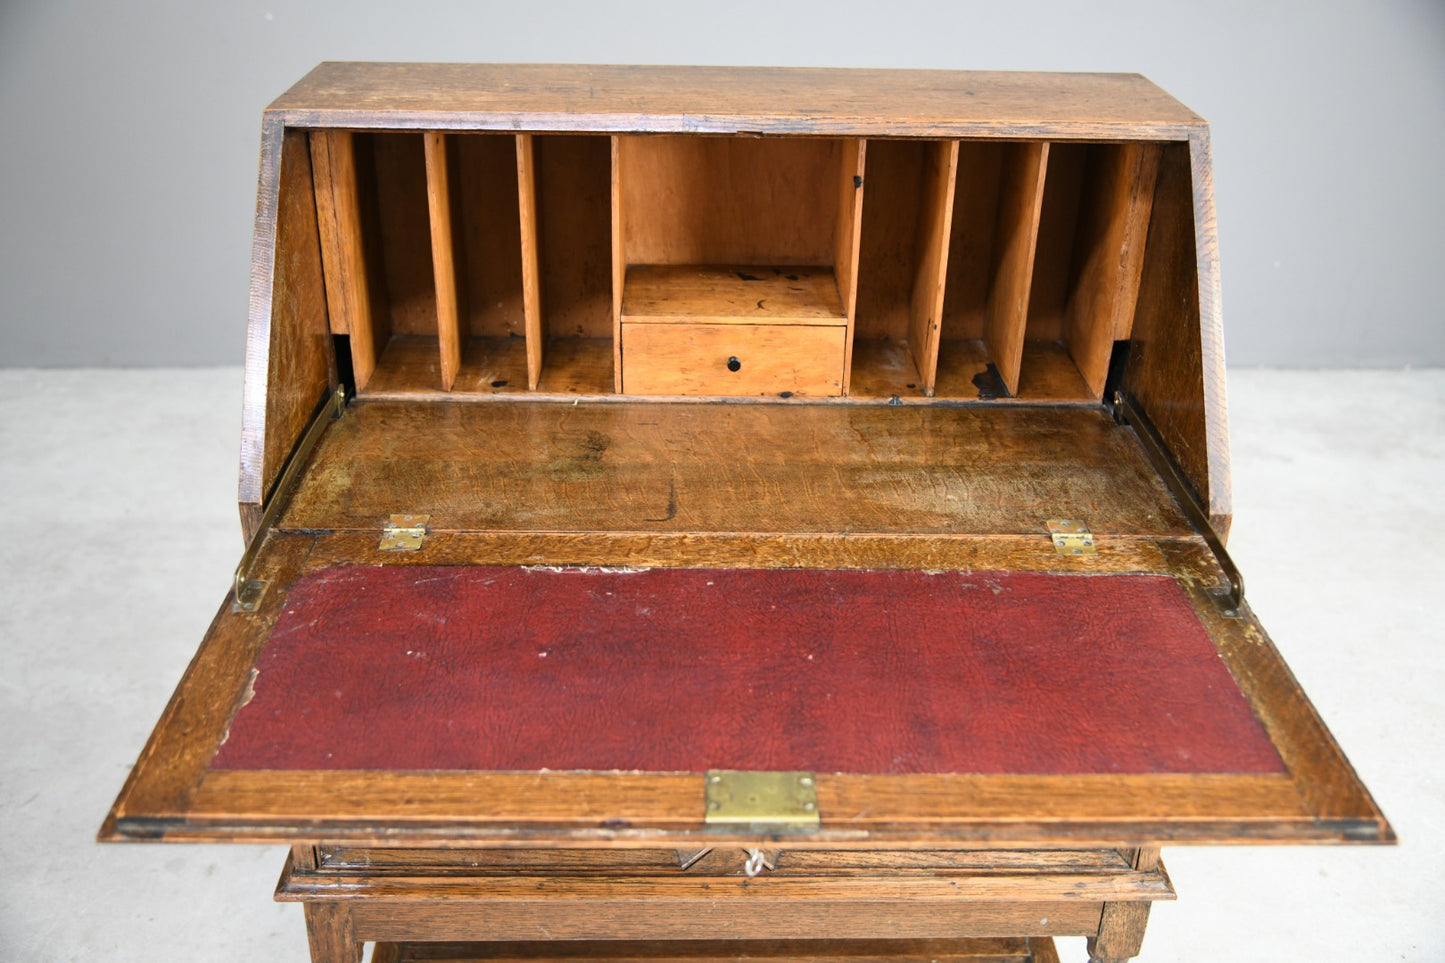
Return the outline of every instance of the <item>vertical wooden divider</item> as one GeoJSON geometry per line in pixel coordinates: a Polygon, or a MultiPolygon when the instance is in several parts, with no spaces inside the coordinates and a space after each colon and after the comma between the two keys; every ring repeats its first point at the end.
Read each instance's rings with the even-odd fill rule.
{"type": "Polygon", "coordinates": [[[456,155],[443,131],[429,131],[424,134],[425,157],[433,266],[435,281],[439,347],[443,390],[451,391],[461,364],[462,349],[467,335],[462,290],[459,280],[459,266],[465,258],[461,247],[463,235],[458,229],[460,224],[460,188],[453,189],[456,155]]]}
{"type": "Polygon", "coordinates": [[[517,155],[525,340],[529,389],[534,390],[538,387],[542,366],[546,332],[542,313],[540,260],[539,223],[537,208],[536,169],[533,134],[517,134],[517,155]]]}
{"type": "Polygon", "coordinates": [[[834,237],[834,272],[846,318],[844,365],[840,392],[845,396],[849,393],[856,314],[857,284],[863,202],[865,191],[866,141],[861,139],[843,140],[839,200],[834,237]]]}
{"type": "Polygon", "coordinates": [[[611,254],[612,276],[613,352],[614,390],[619,393],[623,392],[621,310],[626,270],[626,256],[623,246],[622,195],[620,155],[621,144],[620,135],[611,135],[611,147],[610,175],[611,193],[611,254]]]}
{"type": "Polygon", "coordinates": [[[374,370],[387,331],[380,330],[384,320],[374,316],[366,266],[363,223],[355,149],[355,136],[351,131],[313,130],[310,140],[324,279],[332,332],[349,334],[355,388],[364,389],[374,370]]]}
{"type": "Polygon", "coordinates": [[[929,143],[926,155],[922,196],[923,207],[919,221],[917,268],[912,291],[908,332],[908,343],[926,396],[934,394],[944,298],[959,151],[958,141],[929,143]]]}
{"type": "Polygon", "coordinates": [[[1102,397],[1113,341],[1129,339],[1142,273],[1144,254],[1161,151],[1156,143],[1130,143],[1114,146],[1100,146],[1092,169],[1088,173],[1090,190],[1086,190],[1080,212],[1076,259],[1072,273],[1079,279],[1066,307],[1064,332],[1067,348],[1094,397],[1102,397]]]}
{"type": "Polygon", "coordinates": [[[1010,394],[1017,393],[1046,172],[1049,145],[1045,141],[1009,144],[1004,156],[992,269],[992,280],[986,306],[984,338],[989,355],[1010,394]]]}

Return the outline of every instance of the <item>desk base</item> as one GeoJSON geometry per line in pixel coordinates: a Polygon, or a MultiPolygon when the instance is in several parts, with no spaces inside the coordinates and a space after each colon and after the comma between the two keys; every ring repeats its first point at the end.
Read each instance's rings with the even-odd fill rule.
{"type": "Polygon", "coordinates": [[[358,963],[363,943],[376,942],[382,962],[459,960],[596,960],[635,963],[670,960],[870,963],[901,959],[1054,961],[1052,936],[1086,936],[1093,963],[1121,963],[1139,952],[1151,902],[1175,896],[1155,848],[1057,851],[1049,850],[845,851],[763,850],[757,875],[747,876],[747,851],[725,847],[685,852],[654,850],[404,850],[295,845],[278,887],[276,899],[304,904],[313,963],[358,963]]]}
{"type": "Polygon", "coordinates": [[[1026,938],[934,940],[875,940],[642,942],[508,943],[378,943],[372,963],[583,963],[665,963],[670,960],[691,963],[899,963],[926,960],[935,963],[1059,963],[1053,940],[1046,937],[1026,938]]]}

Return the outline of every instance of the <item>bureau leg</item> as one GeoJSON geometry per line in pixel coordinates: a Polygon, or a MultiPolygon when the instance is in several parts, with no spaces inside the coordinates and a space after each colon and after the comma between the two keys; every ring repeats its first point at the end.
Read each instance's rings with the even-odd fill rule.
{"type": "Polygon", "coordinates": [[[304,903],[304,909],[312,963],[359,963],[362,955],[362,944],[356,940],[350,912],[342,903],[320,901],[304,903]]]}
{"type": "Polygon", "coordinates": [[[1128,903],[1104,903],[1098,936],[1087,941],[1090,963],[1125,963],[1140,952],[1148,918],[1150,904],[1146,902],[1128,903]]]}
{"type": "MultiPolygon", "coordinates": [[[[1103,907],[1098,935],[1087,942],[1090,963],[1123,963],[1137,955],[1141,949],[1151,904],[1147,902],[1106,902],[1103,907]]],[[[1160,869],[1160,851],[1158,847],[1145,847],[1132,851],[1130,860],[1134,869],[1147,871],[1160,869]]]]}

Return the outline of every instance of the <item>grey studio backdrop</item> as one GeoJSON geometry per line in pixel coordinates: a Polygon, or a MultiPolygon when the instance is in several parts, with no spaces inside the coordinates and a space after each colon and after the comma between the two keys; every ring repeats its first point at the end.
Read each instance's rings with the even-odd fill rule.
{"type": "Polygon", "coordinates": [[[1230,364],[1311,367],[1388,367],[1445,365],[1445,332],[1437,289],[1445,240],[1445,4],[1438,0],[1271,2],[920,3],[897,0],[806,2],[613,3],[177,2],[0,2],[0,366],[154,366],[234,364],[241,362],[260,117],[263,106],[321,59],[742,64],[1128,71],[1146,74],[1213,124],[1227,347],[1230,364]]]}

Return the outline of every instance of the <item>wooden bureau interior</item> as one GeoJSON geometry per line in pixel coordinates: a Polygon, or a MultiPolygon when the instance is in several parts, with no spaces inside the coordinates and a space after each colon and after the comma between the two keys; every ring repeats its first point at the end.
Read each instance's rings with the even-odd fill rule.
{"type": "Polygon", "coordinates": [[[1129,341],[1161,155],[1184,170],[1165,190],[1189,194],[1187,144],[639,134],[315,131],[309,136],[333,333],[349,338],[345,351],[359,396],[482,394],[977,400],[1100,402],[1113,345],[1129,341]]]}
{"type": "MultiPolygon", "coordinates": [[[[1392,832],[1249,610],[1222,544],[1231,516],[1208,127],[1142,77],[325,64],[273,105],[264,121],[239,498],[249,549],[221,611],[102,830],[102,838],[292,842],[296,849],[280,895],[307,902],[314,947],[391,935],[345,887],[397,901],[401,875],[426,881],[407,899],[443,899],[436,873],[498,880],[564,872],[538,854],[562,853],[578,879],[687,870],[686,854],[725,846],[794,852],[775,877],[861,874],[846,854],[869,853],[910,879],[926,859],[954,886],[966,875],[989,907],[1018,895],[979,881],[1003,874],[1048,876],[1026,906],[1060,905],[1039,928],[1024,909],[960,936],[1112,933],[1108,907],[1170,896],[1156,847],[1170,842],[1381,841],[1392,832]],[[629,572],[689,595],[712,620],[754,624],[735,602],[703,603],[706,572],[780,606],[799,576],[822,581],[832,602],[797,616],[797,647],[816,629],[883,677],[944,686],[937,654],[985,623],[1036,677],[1061,724],[1136,691],[1157,708],[1176,670],[1152,646],[1178,629],[1208,654],[1179,710],[1238,717],[1237,744],[1261,740],[1247,759],[1158,743],[1171,710],[1119,718],[1133,762],[1050,754],[1048,722],[1018,759],[939,753],[957,764],[848,761],[847,718],[797,721],[830,764],[777,754],[817,783],[818,822],[807,829],[707,822],[702,778],[715,759],[651,766],[644,750],[578,766],[576,756],[441,751],[412,766],[405,755],[330,750],[315,739],[348,739],[345,719],[289,754],[280,717],[331,678],[303,667],[362,657],[376,625],[376,665],[404,665],[416,610],[498,624],[493,663],[529,644],[556,599],[609,595],[629,572]],[[1132,641],[1095,677],[1067,681],[1083,650],[1050,656],[1051,627],[1008,630],[1044,612],[1076,641],[1112,617],[1132,641]],[[1086,911],[1069,910],[1057,854],[1090,854],[1086,911]],[[1008,597],[946,610],[917,580],[1008,597]],[[847,607],[863,601],[876,644],[849,634],[847,607]],[[876,653],[899,625],[914,632],[889,666],[876,653]],[[489,571],[512,587],[494,609],[489,571]],[[431,579],[451,580],[455,595],[429,595],[431,579]],[[265,688],[283,676],[295,698],[265,688]]],[[[649,726],[648,678],[624,674],[649,650],[706,643],[668,598],[653,599],[677,621],[638,631],[611,681],[625,724],[649,726]]],[[[689,936],[681,919],[622,900],[608,930],[560,926],[575,939],[689,936]],[[654,929],[621,918],[651,911],[654,929]]],[[[741,727],[758,690],[741,671],[695,726],[741,727]]],[[[461,718],[400,707],[388,719],[411,740],[461,718]]],[[[432,931],[399,928],[397,940],[473,939],[474,924],[434,914],[432,931]]],[[[782,937],[861,936],[832,924],[769,923],[782,937]]],[[[783,674],[802,649],[773,639],[757,670],[783,674]]],[[[492,939],[536,939],[535,931],[486,916],[492,939]]],[[[1022,695],[1002,682],[986,711],[1007,713],[1022,695]]],[[[579,629],[616,611],[601,602],[572,612],[579,629]]],[[[513,896],[489,888],[471,897],[515,908],[513,896]]],[[[939,936],[921,916],[898,935],[939,936]]],[[[886,685],[841,713],[894,697],[886,685]]],[[[731,741],[724,768],[751,770],[731,741]]],[[[397,687],[427,684],[398,668],[397,687]]],[[[530,667],[502,681],[526,687],[530,667]]]]}

